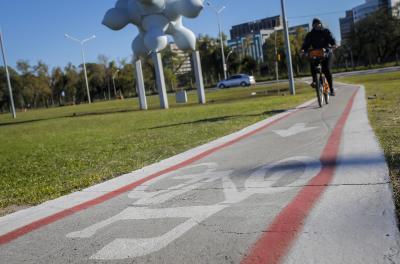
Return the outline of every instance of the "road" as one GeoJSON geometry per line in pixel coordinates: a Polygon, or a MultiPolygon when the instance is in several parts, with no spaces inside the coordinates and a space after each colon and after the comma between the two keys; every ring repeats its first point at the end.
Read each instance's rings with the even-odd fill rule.
{"type": "MultiPolygon", "coordinates": [[[[334,78],[352,76],[366,75],[373,74],[388,73],[393,72],[400,71],[400,66],[393,66],[395,67],[391,67],[376,69],[357,71],[345,72],[341,73],[337,73],[333,74],[334,78]]],[[[259,82],[258,81],[257,86],[259,86],[273,84],[277,83],[276,79],[271,81],[259,82]]],[[[285,79],[284,80],[280,80],[280,82],[285,83],[289,80],[285,79]]],[[[305,78],[300,78],[301,80],[305,79],[309,80],[309,76],[305,78]]]]}
{"type": "Polygon", "coordinates": [[[240,131],[158,163],[107,182],[47,203],[0,218],[0,263],[240,263],[400,263],[400,237],[397,229],[388,171],[383,155],[367,119],[364,88],[358,86],[338,85],[337,95],[330,104],[321,109],[312,101],[251,126],[240,131]]]}

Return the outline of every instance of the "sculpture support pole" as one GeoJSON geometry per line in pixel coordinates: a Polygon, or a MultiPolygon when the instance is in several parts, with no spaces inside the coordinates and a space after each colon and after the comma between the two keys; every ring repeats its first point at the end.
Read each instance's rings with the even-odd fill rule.
{"type": "Polygon", "coordinates": [[[160,100],[160,104],[161,108],[166,109],[170,108],[169,107],[166,89],[163,67],[162,63],[161,54],[157,52],[153,52],[151,56],[154,64],[158,91],[160,100]]]}
{"type": "Polygon", "coordinates": [[[139,101],[141,111],[142,110],[146,110],[148,109],[146,95],[144,83],[143,73],[142,68],[142,64],[140,59],[139,59],[135,61],[135,66],[137,85],[137,90],[139,101]]]}
{"type": "Polygon", "coordinates": [[[203,79],[201,62],[200,58],[199,51],[194,51],[192,54],[192,60],[193,58],[195,76],[196,82],[196,86],[198,95],[198,99],[200,104],[206,104],[206,100],[204,88],[204,84],[203,79]]]}

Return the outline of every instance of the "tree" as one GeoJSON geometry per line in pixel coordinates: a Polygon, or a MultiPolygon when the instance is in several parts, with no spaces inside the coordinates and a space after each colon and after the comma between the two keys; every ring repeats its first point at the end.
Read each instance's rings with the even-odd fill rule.
{"type": "Polygon", "coordinates": [[[242,61],[241,64],[241,72],[246,73],[250,75],[254,75],[254,73],[257,69],[258,64],[256,60],[249,56],[245,56],[242,61]]]}
{"type": "MultiPolygon", "coordinates": [[[[70,63],[68,63],[68,65],[64,68],[65,80],[65,84],[64,88],[65,94],[65,98],[66,102],[72,102],[72,104],[76,104],[77,102],[77,94],[78,86],[82,88],[79,90],[83,90],[82,86],[79,86],[80,80],[79,74],[77,71],[76,67],[74,66],[70,63]]],[[[84,98],[79,98],[80,102],[84,98]]]]}
{"type": "Polygon", "coordinates": [[[88,78],[91,97],[94,99],[92,100],[99,99],[105,99],[106,97],[106,70],[103,65],[94,63],[87,63],[86,67],[87,67],[88,78]]]}
{"type": "Polygon", "coordinates": [[[218,76],[222,73],[222,65],[220,61],[221,57],[217,55],[218,51],[221,53],[220,48],[217,44],[219,40],[212,38],[207,35],[203,36],[199,35],[197,43],[197,48],[200,54],[203,71],[204,78],[206,85],[209,85],[215,83],[215,80],[218,80],[218,76]]]}
{"type": "Polygon", "coordinates": [[[123,97],[133,97],[137,95],[136,90],[136,84],[135,73],[134,75],[135,70],[133,64],[134,63],[127,63],[127,59],[124,59],[119,62],[120,66],[120,70],[117,76],[116,77],[115,81],[117,89],[123,97]]]}
{"type": "Polygon", "coordinates": [[[275,31],[266,41],[265,46],[264,44],[264,49],[266,65],[265,67],[269,69],[274,69],[273,71],[275,74],[275,68],[276,58],[277,60],[275,53],[275,38],[276,40],[276,47],[278,55],[280,59],[280,61],[278,61],[278,67],[280,71],[284,69],[285,65],[281,62],[284,57],[285,52],[284,43],[284,36],[282,32],[283,31],[275,31]]]}
{"type": "Polygon", "coordinates": [[[65,77],[63,72],[61,68],[57,67],[52,70],[51,78],[51,82],[52,98],[57,100],[59,105],[63,105],[64,103],[64,99],[65,93],[64,89],[65,85],[65,77]]]}
{"type": "MultiPolygon", "coordinates": [[[[120,71],[120,70],[117,66],[116,62],[113,60],[114,61],[110,61],[108,65],[107,71],[106,71],[109,76],[108,78],[110,85],[108,87],[108,93],[109,99],[111,98],[111,94],[115,92],[113,90],[113,92],[110,91],[114,89],[114,87],[110,87],[114,85],[113,84],[112,80],[116,73],[120,71]]],[[[117,97],[117,93],[115,93],[114,96],[116,99],[117,97]]]]}
{"type": "Polygon", "coordinates": [[[309,65],[308,60],[303,58],[301,51],[302,46],[307,33],[303,28],[297,28],[296,32],[295,33],[290,35],[290,39],[292,54],[292,58],[294,70],[294,72],[297,76],[306,69],[308,70],[309,65]]]}
{"type": "Polygon", "coordinates": [[[28,61],[24,60],[20,60],[18,61],[17,62],[17,68],[21,75],[22,96],[23,100],[23,107],[28,108],[32,107],[33,106],[34,96],[34,89],[35,77],[31,71],[31,67],[28,61]]]}
{"type": "Polygon", "coordinates": [[[34,66],[34,71],[36,74],[36,78],[34,88],[34,105],[36,108],[38,101],[41,101],[42,105],[46,106],[47,108],[49,105],[49,99],[51,98],[52,94],[50,86],[49,70],[47,65],[42,61],[38,61],[37,65],[34,66]]]}
{"type": "MultiPolygon", "coordinates": [[[[10,101],[8,84],[7,80],[6,71],[4,67],[0,67],[0,111],[2,112],[11,110],[10,109],[10,101]]],[[[17,72],[12,68],[8,67],[12,89],[14,102],[15,103],[15,107],[22,107],[23,105],[21,79],[17,72]]]]}
{"type": "Polygon", "coordinates": [[[109,62],[109,58],[107,56],[103,55],[99,55],[98,58],[99,63],[104,67],[104,84],[105,84],[103,93],[104,95],[104,99],[108,98],[109,100],[111,96],[111,87],[112,71],[112,67],[115,67],[115,62],[113,61],[109,62]]]}
{"type": "MultiPolygon", "coordinates": [[[[280,72],[287,72],[287,66],[286,49],[283,31],[278,31],[270,35],[272,36],[267,40],[264,49],[266,54],[267,60],[267,67],[270,69],[274,69],[275,73],[275,36],[276,38],[276,44],[278,56],[279,60],[278,65],[280,72]]],[[[307,60],[304,60],[301,55],[301,48],[306,35],[306,31],[302,28],[298,28],[295,33],[289,35],[292,54],[292,59],[294,71],[295,74],[298,75],[307,68],[307,60]]]]}
{"type": "Polygon", "coordinates": [[[354,55],[358,62],[366,65],[370,65],[376,63],[382,63],[395,60],[400,42],[400,20],[392,15],[393,14],[386,9],[381,9],[360,21],[355,24],[353,32],[349,38],[352,42],[348,41],[345,44],[350,47],[354,55]]]}

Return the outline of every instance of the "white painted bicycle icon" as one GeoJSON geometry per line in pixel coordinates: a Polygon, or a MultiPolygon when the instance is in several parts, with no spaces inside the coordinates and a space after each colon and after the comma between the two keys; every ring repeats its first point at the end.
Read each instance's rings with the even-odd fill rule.
{"type": "Polygon", "coordinates": [[[180,171],[174,172],[152,180],[148,186],[138,187],[127,196],[132,199],[137,199],[131,207],[127,208],[117,215],[88,227],[83,230],[67,234],[67,238],[90,238],[102,229],[124,220],[140,220],[174,218],[183,218],[188,219],[161,236],[136,239],[117,238],[92,256],[91,259],[106,260],[114,260],[141,257],[159,251],[211,216],[233,205],[241,202],[256,194],[270,194],[288,191],[294,187],[305,186],[322,168],[319,160],[303,156],[286,159],[261,167],[251,174],[245,182],[243,190],[239,190],[231,178],[232,170],[218,171],[218,163],[204,163],[187,167],[183,170],[205,168],[204,172],[198,172],[188,175],[176,176],[180,171]],[[205,185],[217,181],[222,181],[224,201],[213,205],[150,209],[151,206],[158,205],[184,194],[200,188],[205,185]],[[185,182],[163,190],[148,191],[150,186],[166,178],[185,182]],[[290,177],[290,181],[286,180],[289,171],[298,177],[290,177]],[[299,175],[299,164],[303,166],[303,173],[299,175]]]}

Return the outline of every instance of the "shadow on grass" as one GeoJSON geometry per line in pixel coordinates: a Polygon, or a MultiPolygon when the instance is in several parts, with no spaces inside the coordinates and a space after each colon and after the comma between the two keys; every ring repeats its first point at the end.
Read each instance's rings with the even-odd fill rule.
{"type": "Polygon", "coordinates": [[[159,126],[158,126],[147,128],[142,129],[142,130],[151,129],[158,129],[178,126],[195,124],[206,123],[210,123],[221,122],[233,119],[247,117],[257,117],[266,115],[269,116],[278,114],[287,111],[287,110],[280,109],[278,110],[274,110],[263,112],[258,114],[244,115],[239,115],[223,116],[219,117],[202,119],[188,122],[184,122],[159,126]]]}
{"type": "Polygon", "coordinates": [[[118,113],[122,113],[135,112],[140,111],[137,109],[124,109],[122,110],[102,111],[94,112],[90,112],[74,113],[66,115],[62,115],[54,117],[35,119],[31,120],[17,121],[2,123],[0,123],[0,127],[3,126],[17,125],[24,124],[34,123],[42,121],[46,121],[59,119],[66,118],[71,118],[89,116],[96,116],[112,114],[118,113]]]}
{"type": "Polygon", "coordinates": [[[256,114],[242,115],[235,115],[225,116],[210,118],[203,119],[187,122],[183,122],[172,124],[165,125],[146,128],[141,129],[141,130],[152,129],[150,130],[165,128],[187,125],[206,123],[212,123],[221,122],[234,119],[246,117],[254,117],[267,116],[267,117],[279,114],[288,111],[296,110],[315,109],[320,109],[319,107],[314,105],[310,105],[310,106],[286,109],[280,109],[267,111],[260,113],[256,114]]]}
{"type": "MultiPolygon", "coordinates": [[[[33,119],[29,120],[17,121],[13,121],[2,123],[0,123],[0,127],[6,126],[26,124],[65,118],[69,118],[91,116],[97,116],[113,114],[122,113],[126,113],[142,111],[139,109],[122,109],[120,110],[99,111],[91,112],[78,112],[70,114],[53,117],[33,119]]],[[[211,104],[215,104],[238,101],[255,97],[253,96],[244,96],[246,97],[234,98],[230,98],[211,100],[208,102],[211,104]]],[[[250,116],[257,116],[269,114],[276,114],[280,113],[286,110],[272,110],[272,111],[255,115],[247,115],[250,116]]],[[[275,93],[279,90],[269,90],[268,93],[258,95],[257,97],[276,96],[275,93]]],[[[174,107],[178,108],[192,106],[197,104],[195,103],[189,103],[182,105],[175,105],[174,107]]],[[[222,120],[216,120],[209,119],[203,120],[196,121],[197,123],[208,122],[217,122],[222,120]]],[[[217,119],[228,119],[238,117],[244,117],[245,115],[242,116],[238,115],[239,116],[231,116],[216,118],[217,119]]],[[[160,110],[161,108],[155,107],[154,109],[150,109],[147,111],[156,110],[160,110]]],[[[288,89],[281,89],[280,92],[288,91],[288,89]]],[[[168,126],[174,126],[173,124],[168,126]]]]}

